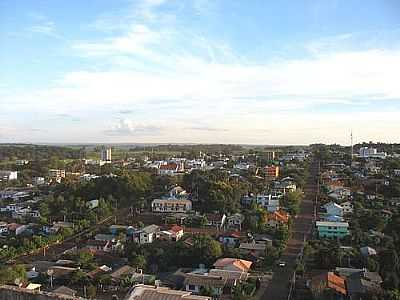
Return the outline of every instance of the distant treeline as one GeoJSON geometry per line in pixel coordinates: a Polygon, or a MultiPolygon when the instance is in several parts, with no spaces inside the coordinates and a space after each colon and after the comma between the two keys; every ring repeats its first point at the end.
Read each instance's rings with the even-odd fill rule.
{"type": "Polygon", "coordinates": [[[5,160],[7,161],[19,159],[34,160],[47,160],[56,158],[57,159],[77,159],[82,158],[84,153],[83,149],[76,149],[68,147],[54,146],[41,145],[19,144],[0,144],[0,160],[5,160]]]}

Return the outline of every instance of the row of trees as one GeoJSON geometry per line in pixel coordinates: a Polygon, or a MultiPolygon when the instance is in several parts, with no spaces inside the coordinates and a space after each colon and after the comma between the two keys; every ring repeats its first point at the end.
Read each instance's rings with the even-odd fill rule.
{"type": "Polygon", "coordinates": [[[154,242],[150,245],[139,245],[135,243],[128,243],[126,249],[126,256],[128,257],[130,264],[138,268],[140,268],[152,273],[175,270],[180,267],[194,267],[203,264],[210,266],[222,255],[223,251],[221,244],[208,235],[200,235],[192,237],[192,246],[188,246],[182,241],[177,242],[157,241],[154,242]]]}

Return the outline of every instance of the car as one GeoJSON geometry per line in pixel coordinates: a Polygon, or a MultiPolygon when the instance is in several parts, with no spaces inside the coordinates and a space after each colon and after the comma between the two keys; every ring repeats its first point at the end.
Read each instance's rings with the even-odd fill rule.
{"type": "Polygon", "coordinates": [[[286,266],[286,262],[282,261],[278,261],[277,265],[280,267],[285,267],[286,266]]]}

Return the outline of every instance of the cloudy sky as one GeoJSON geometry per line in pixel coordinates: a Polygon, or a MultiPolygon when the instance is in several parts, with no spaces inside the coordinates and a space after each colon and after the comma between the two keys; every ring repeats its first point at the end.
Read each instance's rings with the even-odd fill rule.
{"type": "Polygon", "coordinates": [[[51,0],[2,0],[0,6],[0,142],[172,142],[280,144],[336,143],[349,144],[351,129],[357,141],[399,141],[400,121],[400,2],[396,0],[336,0],[295,1],[237,0],[86,0],[55,1],[51,0]]]}

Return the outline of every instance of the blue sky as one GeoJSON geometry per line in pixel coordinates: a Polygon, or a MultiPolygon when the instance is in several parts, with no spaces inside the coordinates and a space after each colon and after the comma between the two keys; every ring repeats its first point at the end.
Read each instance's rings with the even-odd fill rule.
{"type": "Polygon", "coordinates": [[[0,142],[172,142],[282,144],[305,144],[317,142],[348,144],[351,129],[357,141],[398,141],[400,102],[400,4],[396,1],[263,1],[173,0],[9,1],[0,1],[0,142]]]}

